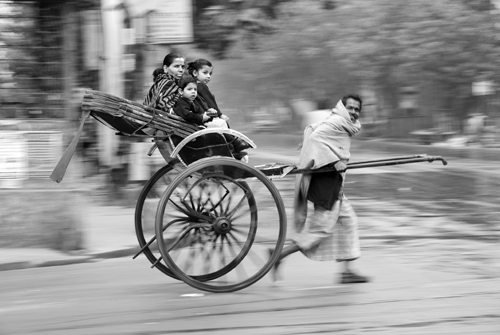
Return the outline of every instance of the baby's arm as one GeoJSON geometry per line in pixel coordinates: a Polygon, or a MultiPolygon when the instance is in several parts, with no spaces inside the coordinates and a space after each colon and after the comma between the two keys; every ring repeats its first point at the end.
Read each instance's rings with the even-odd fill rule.
{"type": "Polygon", "coordinates": [[[192,122],[201,125],[211,119],[207,114],[208,113],[198,114],[191,111],[190,106],[182,101],[179,101],[174,108],[174,112],[185,120],[189,122],[192,122]]]}
{"type": "Polygon", "coordinates": [[[213,118],[206,113],[206,112],[204,113],[203,114],[203,123],[204,123],[209,121],[213,118]]]}
{"type": "Polygon", "coordinates": [[[216,109],[212,108],[208,108],[206,112],[207,115],[213,117],[218,117],[218,113],[216,109]]]}
{"type": "Polygon", "coordinates": [[[213,108],[209,108],[207,111],[207,115],[214,117],[218,117],[225,121],[229,121],[229,117],[221,113],[219,114],[217,110],[213,108]]]}

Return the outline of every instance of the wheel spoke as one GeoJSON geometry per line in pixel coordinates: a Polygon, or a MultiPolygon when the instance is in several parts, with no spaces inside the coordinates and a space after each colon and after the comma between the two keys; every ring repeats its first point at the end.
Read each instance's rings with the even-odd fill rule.
{"type": "Polygon", "coordinates": [[[216,248],[217,242],[220,238],[221,236],[217,234],[215,234],[214,237],[215,237],[211,242],[212,246],[212,250],[208,250],[206,251],[210,251],[206,253],[204,268],[204,273],[210,273],[211,264],[212,262],[212,258],[214,255],[213,251],[216,248]]]}
{"type": "Polygon", "coordinates": [[[194,270],[194,265],[196,260],[197,248],[195,247],[191,247],[202,239],[202,237],[200,233],[200,228],[195,228],[194,230],[194,234],[192,235],[198,235],[193,239],[188,243],[188,244],[183,247],[188,248],[189,252],[188,261],[185,263],[187,264],[184,268],[185,273],[186,272],[191,272],[189,271],[192,267],[194,270]]]}
{"type": "Polygon", "coordinates": [[[225,235],[222,235],[221,238],[221,243],[219,248],[220,260],[221,268],[227,265],[226,256],[224,252],[224,244],[225,246],[224,240],[226,240],[228,242],[227,247],[230,247],[230,242],[225,235]]]}
{"type": "Polygon", "coordinates": [[[187,203],[183,202],[180,200],[183,205],[185,206],[184,208],[176,203],[171,199],[169,200],[175,208],[181,212],[189,217],[193,217],[207,221],[211,220],[210,219],[209,217],[200,213],[199,211],[193,210],[193,208],[188,206],[187,203]]]}
{"type": "Polygon", "coordinates": [[[202,252],[201,256],[204,262],[209,262],[210,260],[210,250],[207,249],[207,246],[213,243],[216,243],[217,237],[218,239],[218,234],[217,234],[214,232],[210,238],[206,241],[203,244],[201,248],[202,248],[202,252]]]}
{"type": "MultiPolygon", "coordinates": [[[[247,275],[244,269],[246,268],[242,266],[237,266],[236,269],[238,273],[240,278],[246,278],[247,276],[247,275]]],[[[234,260],[238,260],[238,255],[234,249],[235,248],[230,248],[230,253],[234,260]]],[[[240,245],[239,241],[235,240],[236,241],[238,245],[240,245]]],[[[233,239],[234,239],[234,236],[230,235],[233,239]]],[[[228,239],[229,243],[230,243],[229,238],[228,239]]],[[[233,246],[233,244],[231,244],[229,245],[233,246]]]]}
{"type": "Polygon", "coordinates": [[[179,243],[193,228],[194,227],[185,227],[181,233],[180,236],[177,237],[170,246],[168,250],[170,251],[171,250],[175,249],[176,247],[179,243]]]}
{"type": "Polygon", "coordinates": [[[256,267],[261,267],[263,264],[267,263],[267,260],[262,259],[252,248],[247,255],[249,260],[252,261],[253,265],[256,267]]]}
{"type": "Polygon", "coordinates": [[[229,217],[232,221],[236,221],[243,218],[248,216],[250,214],[256,211],[256,209],[246,209],[244,208],[238,215],[234,215],[229,217]]]}
{"type": "Polygon", "coordinates": [[[245,200],[248,200],[248,198],[246,194],[242,196],[241,197],[241,198],[234,208],[230,209],[232,210],[228,212],[227,213],[228,218],[233,219],[233,220],[241,217],[242,216],[234,217],[233,217],[238,210],[242,208],[245,202],[245,200]]]}

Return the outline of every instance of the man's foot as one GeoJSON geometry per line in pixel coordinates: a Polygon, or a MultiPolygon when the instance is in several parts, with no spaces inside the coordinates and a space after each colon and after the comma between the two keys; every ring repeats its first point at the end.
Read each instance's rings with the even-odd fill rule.
{"type": "MultiPolygon", "coordinates": [[[[274,283],[275,282],[279,279],[278,273],[278,269],[281,264],[281,260],[277,260],[271,269],[269,273],[270,273],[271,279],[274,283]]],[[[268,250],[269,258],[271,257],[274,251],[275,250],[269,249],[268,250]]]]}
{"type": "Polygon", "coordinates": [[[357,274],[352,272],[346,271],[341,274],[341,282],[342,284],[361,283],[365,283],[370,281],[370,279],[368,277],[360,275],[357,274]]]}

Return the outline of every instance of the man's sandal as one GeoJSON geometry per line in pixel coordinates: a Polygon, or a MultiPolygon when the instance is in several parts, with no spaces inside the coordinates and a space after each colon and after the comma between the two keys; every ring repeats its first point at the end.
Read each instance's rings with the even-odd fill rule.
{"type": "Polygon", "coordinates": [[[352,272],[346,271],[341,274],[341,283],[344,284],[361,283],[365,283],[370,281],[369,277],[363,276],[352,272]]]}

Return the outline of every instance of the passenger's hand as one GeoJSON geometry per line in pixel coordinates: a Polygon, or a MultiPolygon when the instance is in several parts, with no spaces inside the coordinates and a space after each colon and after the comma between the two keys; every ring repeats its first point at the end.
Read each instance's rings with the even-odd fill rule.
{"type": "Polygon", "coordinates": [[[213,117],[218,117],[218,113],[216,109],[212,108],[209,108],[206,113],[207,113],[208,116],[213,117]]]}
{"type": "Polygon", "coordinates": [[[223,114],[221,114],[220,118],[227,122],[227,120],[228,122],[230,118],[227,116],[223,114]]]}
{"type": "Polygon", "coordinates": [[[205,122],[209,121],[210,120],[210,116],[205,112],[204,114],[203,112],[203,116],[202,121],[205,122]]]}
{"type": "Polygon", "coordinates": [[[342,161],[339,161],[334,164],[334,166],[335,170],[339,172],[341,172],[345,171],[347,167],[346,163],[342,161]]]}

